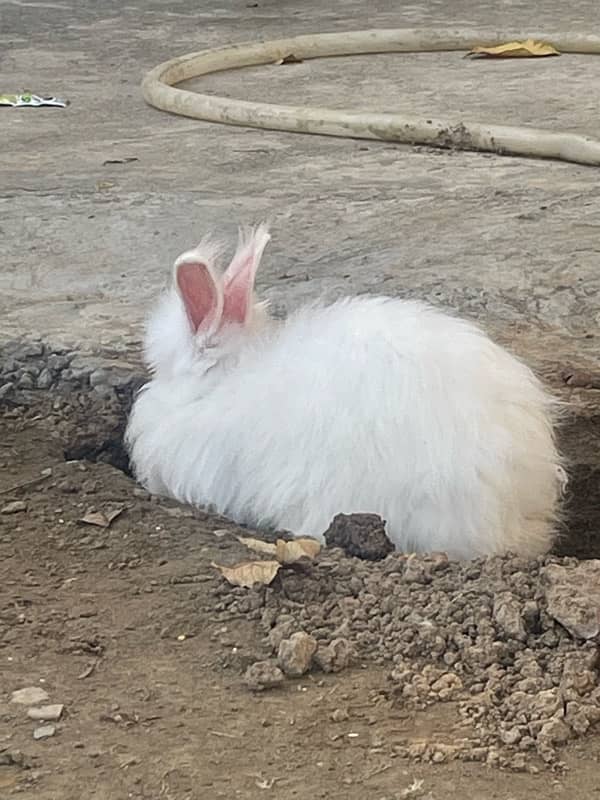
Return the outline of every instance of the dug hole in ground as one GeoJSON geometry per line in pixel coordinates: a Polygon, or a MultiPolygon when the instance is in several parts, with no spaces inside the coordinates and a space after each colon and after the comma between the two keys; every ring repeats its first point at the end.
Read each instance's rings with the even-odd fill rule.
{"type": "MultiPolygon", "coordinates": [[[[14,48],[4,74],[6,81],[70,98],[70,109],[11,110],[0,121],[12,146],[1,154],[4,260],[0,276],[0,796],[40,799],[213,798],[343,799],[593,797],[599,788],[600,706],[598,643],[600,623],[599,424],[597,378],[597,172],[576,166],[232,129],[167,116],[144,106],[138,94],[142,71],[170,56],[233,41],[290,34],[349,27],[468,24],[500,27],[505,21],[497,3],[424,4],[399,13],[343,1],[335,11],[318,3],[221,4],[220,12],[199,11],[187,0],[136,8],[85,1],[74,9],[4,5],[3,19],[14,48]],[[396,552],[371,562],[327,546],[313,558],[280,567],[270,586],[233,587],[214,566],[274,556],[249,550],[240,537],[274,542],[278,534],[240,529],[225,519],[148,496],[130,477],[121,441],[127,410],[143,376],[138,347],[143,313],[164,282],[173,259],[208,229],[275,215],[273,249],[258,280],[277,314],[321,293],[380,291],[430,300],[482,322],[495,337],[526,358],[570,409],[560,434],[571,477],[562,535],[553,554],[536,562],[507,557],[461,564],[436,556],[407,558],[396,552]]],[[[456,54],[370,58],[368,75],[360,58],[298,64],[210,77],[210,90],[283,102],[307,96],[327,105],[352,105],[358,87],[373,109],[407,102],[504,120],[518,112],[520,125],[543,121],[589,133],[589,90],[600,68],[586,57],[530,65],[468,65],[456,54]]],[[[515,3],[513,27],[540,29],[539,10],[515,3]]],[[[549,28],[570,27],[571,10],[543,3],[549,28]]],[[[595,21],[595,2],[578,5],[583,31],[595,21]]]]}

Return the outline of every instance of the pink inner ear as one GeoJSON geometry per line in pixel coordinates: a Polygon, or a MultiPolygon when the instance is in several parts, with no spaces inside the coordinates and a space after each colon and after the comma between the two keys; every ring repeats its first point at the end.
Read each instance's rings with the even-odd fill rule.
{"type": "Polygon", "coordinates": [[[220,297],[218,288],[207,266],[201,262],[195,263],[184,263],[178,266],[176,272],[177,285],[185,306],[188,317],[195,333],[207,332],[216,327],[220,317],[220,297]]]}
{"type": "Polygon", "coordinates": [[[243,324],[249,321],[252,310],[253,292],[255,279],[259,263],[265,247],[270,237],[266,226],[261,225],[252,234],[249,239],[241,238],[236,252],[223,277],[224,294],[223,303],[223,321],[243,324]]]}
{"type": "Polygon", "coordinates": [[[243,324],[249,315],[255,274],[255,259],[253,249],[240,263],[237,271],[227,280],[224,291],[223,320],[236,323],[243,324]]]}

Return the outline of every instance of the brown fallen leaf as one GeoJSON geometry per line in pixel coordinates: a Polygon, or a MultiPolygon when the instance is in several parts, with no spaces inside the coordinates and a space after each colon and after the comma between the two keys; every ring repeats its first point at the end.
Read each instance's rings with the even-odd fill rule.
{"type": "Polygon", "coordinates": [[[252,588],[254,584],[269,585],[273,580],[277,574],[281,565],[278,561],[266,561],[243,562],[231,567],[220,565],[212,562],[211,566],[217,569],[230,584],[247,588],[252,588]]]}
{"type": "Polygon", "coordinates": [[[276,545],[265,541],[249,537],[237,537],[238,541],[250,549],[263,554],[274,556],[276,556],[276,545]]]}
{"type": "Polygon", "coordinates": [[[527,39],[528,40],[510,42],[490,47],[482,46],[473,47],[467,54],[467,56],[476,56],[496,58],[517,58],[557,56],[561,53],[547,42],[543,42],[527,39]]]}
{"type": "Polygon", "coordinates": [[[104,528],[108,528],[111,524],[125,509],[124,506],[109,511],[89,512],[84,515],[79,521],[80,523],[92,525],[104,528]]]}
{"type": "Polygon", "coordinates": [[[299,63],[303,63],[303,59],[297,57],[293,54],[290,54],[274,62],[276,65],[295,64],[299,63]]]}
{"type": "Polygon", "coordinates": [[[316,555],[320,552],[321,546],[316,540],[308,538],[298,538],[291,541],[287,541],[279,539],[276,543],[276,559],[283,564],[291,564],[296,562],[303,558],[314,559],[316,555]]]}
{"type": "Polygon", "coordinates": [[[238,537],[238,540],[247,547],[262,554],[273,556],[282,564],[291,564],[296,562],[302,558],[308,558],[312,560],[320,551],[321,545],[314,539],[303,537],[288,541],[278,539],[275,544],[252,538],[238,537]]]}

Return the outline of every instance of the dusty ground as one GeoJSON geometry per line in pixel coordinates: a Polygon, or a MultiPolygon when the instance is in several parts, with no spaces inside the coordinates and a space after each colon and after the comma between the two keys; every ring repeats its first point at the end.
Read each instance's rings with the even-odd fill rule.
{"type": "MultiPolygon", "coordinates": [[[[452,795],[509,800],[543,793],[552,797],[589,798],[599,791],[600,738],[592,732],[559,753],[568,771],[552,772],[533,754],[527,761],[539,774],[503,772],[478,763],[420,764],[398,756],[398,747],[417,742],[451,743],[466,733],[455,703],[439,703],[417,712],[390,691],[390,663],[375,665],[364,652],[355,666],[333,676],[316,672],[255,696],[242,683],[247,665],[268,655],[263,632],[247,615],[223,613],[223,584],[209,563],[234,563],[249,556],[233,536],[240,531],[225,520],[191,512],[168,502],[150,500],[127,476],[109,464],[65,460],[64,452],[110,440],[121,420],[97,400],[70,398],[37,401],[26,410],[6,406],[0,424],[2,505],[21,500],[27,509],[0,517],[0,623],[1,693],[0,784],[4,795],[66,800],[78,798],[209,798],[334,798],[391,800],[420,796],[443,800],[452,795]],[[43,686],[52,702],[66,706],[53,737],[35,742],[32,732],[41,724],[26,718],[26,707],[7,702],[11,691],[28,686],[43,686]],[[125,508],[108,529],[77,522],[87,511],[106,511],[125,508]]],[[[588,437],[588,450],[578,443],[582,470],[593,470],[597,460],[588,437]]]]}

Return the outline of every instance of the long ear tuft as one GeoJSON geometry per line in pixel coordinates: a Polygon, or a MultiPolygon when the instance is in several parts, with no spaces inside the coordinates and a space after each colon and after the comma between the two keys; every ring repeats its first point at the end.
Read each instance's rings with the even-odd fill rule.
{"type": "Polygon", "coordinates": [[[219,280],[212,271],[208,263],[208,259],[203,258],[200,248],[185,253],[177,259],[174,266],[175,284],[178,292],[183,302],[190,325],[194,334],[209,336],[217,330],[221,322],[223,311],[223,292],[219,280]]]}
{"type": "Polygon", "coordinates": [[[240,231],[238,246],[231,262],[223,276],[223,289],[224,293],[223,310],[223,321],[244,324],[249,322],[252,313],[254,284],[258,267],[264,250],[271,237],[266,224],[261,224],[256,228],[247,232],[240,231]]]}

